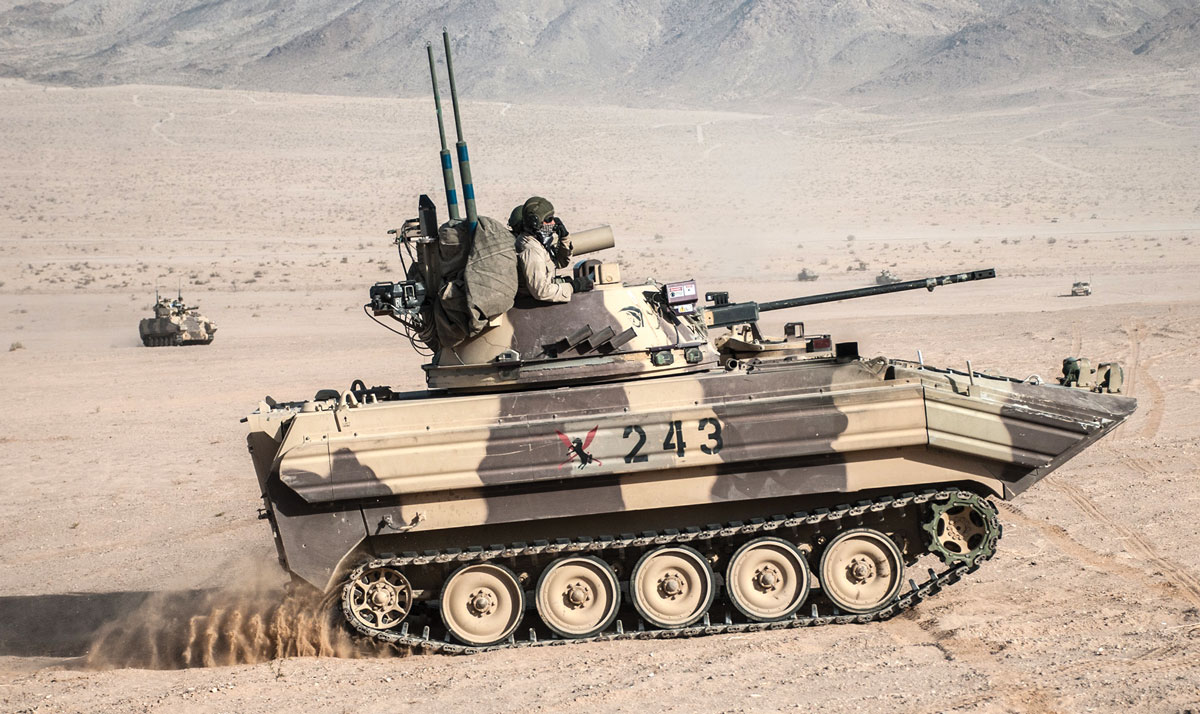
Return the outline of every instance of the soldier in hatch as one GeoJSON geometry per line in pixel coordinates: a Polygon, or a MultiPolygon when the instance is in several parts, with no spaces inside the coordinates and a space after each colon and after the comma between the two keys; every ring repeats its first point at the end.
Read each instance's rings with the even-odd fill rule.
{"type": "Polygon", "coordinates": [[[585,277],[575,281],[555,276],[556,269],[568,267],[573,249],[568,232],[561,220],[555,216],[552,204],[546,199],[534,196],[510,214],[509,226],[516,235],[516,248],[518,260],[519,295],[527,295],[535,299],[550,302],[569,302],[574,292],[591,289],[591,281],[585,277]]]}

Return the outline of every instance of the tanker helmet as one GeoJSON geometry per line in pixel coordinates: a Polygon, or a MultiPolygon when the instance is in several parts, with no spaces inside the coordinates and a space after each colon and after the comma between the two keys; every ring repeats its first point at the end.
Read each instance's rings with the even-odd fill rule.
{"type": "Polygon", "coordinates": [[[523,227],[528,234],[537,235],[545,222],[552,219],[554,215],[554,207],[548,200],[537,196],[528,199],[523,206],[523,227]]]}

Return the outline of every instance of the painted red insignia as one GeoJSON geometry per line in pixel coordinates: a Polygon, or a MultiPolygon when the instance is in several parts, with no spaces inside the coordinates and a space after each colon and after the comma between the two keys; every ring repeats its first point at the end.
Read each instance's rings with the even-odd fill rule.
{"type": "Polygon", "coordinates": [[[602,461],[593,457],[587,450],[594,438],[598,429],[598,425],[590,430],[584,439],[572,439],[562,432],[556,430],[557,435],[567,449],[567,456],[560,464],[560,469],[578,458],[578,464],[577,468],[582,469],[590,464],[602,465],[602,461]]]}

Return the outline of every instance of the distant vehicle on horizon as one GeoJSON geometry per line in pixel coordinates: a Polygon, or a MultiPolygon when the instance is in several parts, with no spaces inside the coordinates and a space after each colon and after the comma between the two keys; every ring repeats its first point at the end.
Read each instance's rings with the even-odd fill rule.
{"type": "Polygon", "coordinates": [[[878,285],[889,285],[901,282],[901,278],[891,273],[890,270],[884,269],[876,277],[874,282],[878,285]]]}
{"type": "Polygon", "coordinates": [[[142,319],[139,324],[139,332],[143,345],[148,346],[206,345],[213,341],[217,327],[214,322],[199,312],[198,306],[187,306],[178,292],[176,299],[159,296],[156,290],[156,298],[153,317],[142,319]]]}

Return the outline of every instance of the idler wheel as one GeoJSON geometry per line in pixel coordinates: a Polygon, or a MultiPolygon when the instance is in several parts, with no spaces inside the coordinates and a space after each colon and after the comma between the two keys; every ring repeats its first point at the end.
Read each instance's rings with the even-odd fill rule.
{"type": "Polygon", "coordinates": [[[842,611],[852,614],[870,614],[883,609],[898,595],[903,579],[903,560],[897,545],[885,534],[874,529],[858,528],[842,532],[829,542],[822,556],[819,569],[820,584],[827,598],[842,611]]]}
{"type": "Polygon", "coordinates": [[[699,552],[687,546],[669,546],[649,551],[640,558],[632,572],[630,582],[630,593],[636,609],[642,617],[655,626],[668,629],[685,627],[699,620],[708,609],[715,595],[715,577],[709,563],[699,552]]]}
{"type": "Polygon", "coordinates": [[[601,632],[616,618],[620,602],[620,586],[615,572],[607,563],[593,556],[573,556],[557,559],[542,572],[536,591],[536,608],[542,620],[554,632],[566,638],[585,638],[601,632]]]}
{"type": "Polygon", "coordinates": [[[391,567],[380,566],[366,568],[354,574],[343,588],[343,608],[348,619],[354,623],[370,629],[382,631],[396,627],[406,618],[412,607],[412,590],[408,580],[399,570],[391,567]]]}
{"type": "Polygon", "coordinates": [[[783,620],[793,615],[803,604],[809,593],[811,578],[809,569],[803,555],[795,545],[776,537],[764,537],[747,542],[736,551],[729,563],[726,573],[726,590],[731,601],[739,611],[752,620],[763,622],[783,620]]]}
{"type": "Polygon", "coordinates": [[[923,526],[929,540],[929,550],[948,565],[965,564],[972,568],[981,560],[985,560],[994,555],[1001,530],[995,507],[988,501],[975,494],[957,492],[944,503],[935,503],[930,506],[929,517],[923,526]]]}
{"type": "Polygon", "coordinates": [[[514,633],[521,621],[525,607],[524,594],[517,576],[505,566],[491,563],[464,565],[454,572],[445,583],[441,596],[441,615],[448,632],[466,645],[483,646],[495,644],[504,640],[514,633]]]}

